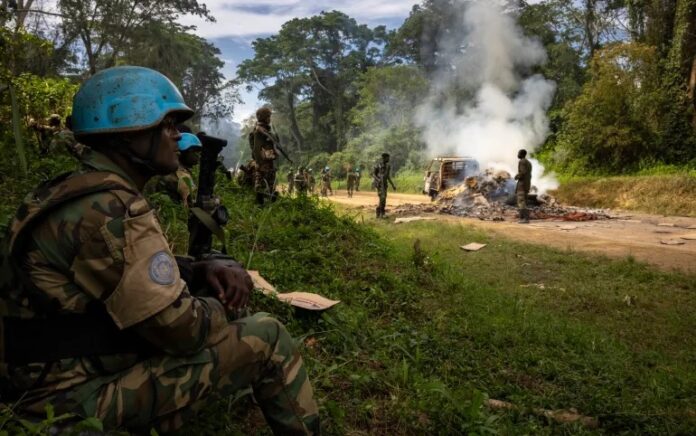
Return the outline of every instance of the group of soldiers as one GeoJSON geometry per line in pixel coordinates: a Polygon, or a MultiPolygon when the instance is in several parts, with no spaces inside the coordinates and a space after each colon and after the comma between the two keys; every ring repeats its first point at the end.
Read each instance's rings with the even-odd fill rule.
{"type": "MultiPolygon", "coordinates": [[[[195,135],[187,136],[177,128],[194,114],[175,85],[159,72],[147,68],[124,66],[102,70],[83,83],[73,100],[72,129],[76,142],[85,145],[79,156],[82,165],[78,170],[42,184],[24,199],[0,243],[0,399],[20,415],[42,419],[49,403],[57,413],[99,418],[107,431],[120,428],[147,434],[152,426],[164,433],[178,428],[214,394],[230,395],[249,386],[273,433],[281,435],[320,434],[318,410],[304,362],[291,336],[280,322],[264,313],[244,313],[254,283],[245,269],[233,259],[218,254],[196,258],[174,256],[156,215],[142,191],[152,177],[169,175],[194,162],[186,160],[187,151],[200,148],[195,135]]],[[[264,152],[271,137],[260,122],[253,139],[261,156],[256,187],[274,186],[272,155],[264,152]]]]}

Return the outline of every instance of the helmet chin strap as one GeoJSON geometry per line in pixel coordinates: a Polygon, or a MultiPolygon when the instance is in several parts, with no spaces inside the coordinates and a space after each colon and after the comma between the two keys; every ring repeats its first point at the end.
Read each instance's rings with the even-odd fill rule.
{"type": "Polygon", "coordinates": [[[138,156],[129,144],[124,154],[131,162],[148,170],[157,174],[164,174],[164,171],[156,165],[154,161],[161,142],[161,129],[158,128],[151,131],[148,151],[145,158],[138,156]]]}

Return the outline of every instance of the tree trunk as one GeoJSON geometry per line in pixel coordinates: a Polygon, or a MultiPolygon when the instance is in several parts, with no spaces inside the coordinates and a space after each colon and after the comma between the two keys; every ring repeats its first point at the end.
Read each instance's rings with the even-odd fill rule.
{"type": "Polygon", "coordinates": [[[585,0],[584,27],[585,35],[588,47],[589,59],[592,59],[596,48],[596,37],[595,33],[596,29],[596,6],[597,0],[585,0]]]}
{"type": "Polygon", "coordinates": [[[696,54],[695,52],[694,57],[692,64],[688,90],[689,94],[689,98],[692,104],[694,112],[693,114],[692,121],[693,126],[696,130],[696,54]]]}
{"type": "Polygon", "coordinates": [[[21,132],[19,108],[17,101],[15,90],[13,84],[9,83],[9,89],[11,101],[12,113],[12,121],[17,152],[17,154],[22,172],[25,177],[28,175],[28,169],[23,138],[21,132]]]}
{"type": "Polygon", "coordinates": [[[304,139],[297,122],[295,109],[294,102],[294,94],[290,88],[287,93],[287,102],[289,110],[290,125],[292,134],[294,138],[297,143],[300,150],[304,150],[304,139]]]}

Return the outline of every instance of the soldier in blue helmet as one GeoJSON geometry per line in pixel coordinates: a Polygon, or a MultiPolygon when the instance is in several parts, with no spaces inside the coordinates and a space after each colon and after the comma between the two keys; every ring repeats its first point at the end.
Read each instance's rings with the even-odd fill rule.
{"type": "Polygon", "coordinates": [[[193,207],[194,203],[194,195],[196,187],[193,177],[192,172],[193,167],[199,163],[202,144],[199,138],[192,133],[184,132],[178,142],[179,160],[179,166],[176,171],[167,175],[158,178],[154,184],[154,190],[164,192],[168,195],[175,201],[179,202],[187,208],[193,207]]]}
{"type": "Polygon", "coordinates": [[[155,214],[141,194],[144,185],[153,175],[170,173],[178,169],[177,144],[183,138],[175,126],[194,114],[171,81],[156,71],[139,67],[116,67],[99,72],[83,84],[73,101],[73,129],[77,140],[89,146],[81,156],[82,169],[41,185],[20,207],[0,245],[0,313],[2,323],[0,397],[15,406],[18,413],[43,418],[46,404],[52,404],[57,414],[70,413],[100,419],[108,430],[120,428],[145,433],[154,425],[161,433],[179,428],[210,393],[228,395],[249,385],[272,430],[277,434],[310,434],[319,432],[318,410],[301,356],[282,323],[262,313],[229,322],[227,317],[246,305],[253,285],[248,273],[233,260],[192,261],[174,256],[155,214]],[[207,296],[193,295],[192,289],[207,289],[207,296]]]}

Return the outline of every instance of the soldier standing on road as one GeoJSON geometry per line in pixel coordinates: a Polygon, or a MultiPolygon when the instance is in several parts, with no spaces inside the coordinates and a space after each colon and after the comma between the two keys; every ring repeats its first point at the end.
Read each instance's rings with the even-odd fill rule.
{"type": "Polygon", "coordinates": [[[393,190],[397,190],[391,178],[391,166],[389,163],[390,155],[387,153],[382,153],[382,160],[374,167],[373,174],[373,185],[377,188],[379,199],[379,204],[376,210],[376,218],[385,218],[385,213],[388,184],[391,184],[393,190]]]}
{"type": "Polygon", "coordinates": [[[326,166],[322,171],[321,176],[322,185],[321,190],[321,196],[326,197],[329,195],[334,195],[331,186],[331,179],[332,179],[330,167],[326,166]]]}
{"type": "Polygon", "coordinates": [[[304,167],[302,165],[298,170],[293,179],[295,187],[299,195],[306,195],[308,186],[308,181],[307,174],[304,167]]]}
{"type": "Polygon", "coordinates": [[[347,185],[348,197],[352,199],[353,193],[357,185],[358,176],[356,171],[351,168],[350,168],[348,173],[347,176],[347,185]]]}
{"type": "Polygon", "coordinates": [[[355,191],[360,191],[360,185],[362,174],[363,166],[361,165],[359,165],[356,170],[357,178],[356,182],[355,191]]]}
{"type": "Polygon", "coordinates": [[[80,170],[45,183],[25,199],[0,244],[0,314],[3,325],[0,383],[1,400],[15,405],[17,413],[42,418],[49,403],[58,415],[67,413],[100,419],[106,430],[123,429],[146,434],[153,425],[160,433],[179,429],[212,392],[229,395],[249,385],[274,434],[319,434],[317,407],[303,362],[292,338],[280,322],[261,313],[228,322],[228,317],[247,304],[253,284],[245,269],[231,259],[195,261],[174,257],[156,215],[140,192],[152,175],[170,173],[179,167],[176,152],[180,134],[175,126],[193,115],[175,85],[157,71],[139,67],[117,67],[100,71],[84,83],[73,100],[74,136],[87,145],[80,170]]]}
{"type": "Polygon", "coordinates": [[[278,139],[271,131],[271,118],[272,112],[270,108],[266,107],[262,107],[256,112],[257,122],[253,132],[250,135],[250,143],[252,146],[252,157],[256,163],[255,180],[255,187],[257,204],[262,205],[267,198],[274,202],[278,194],[275,192],[276,174],[275,161],[278,157],[276,146],[278,139]]]}
{"type": "Polygon", "coordinates": [[[527,197],[531,188],[531,184],[532,164],[526,159],[527,151],[521,148],[518,153],[519,164],[518,165],[518,172],[514,179],[517,180],[516,191],[517,203],[519,211],[519,223],[524,224],[529,223],[529,211],[527,208],[527,197]]]}

